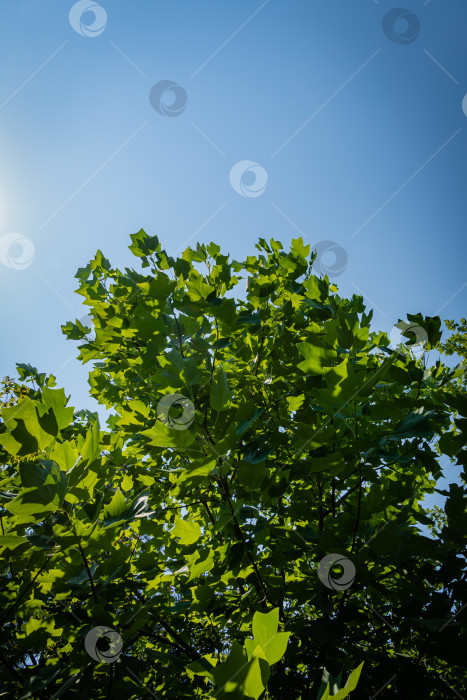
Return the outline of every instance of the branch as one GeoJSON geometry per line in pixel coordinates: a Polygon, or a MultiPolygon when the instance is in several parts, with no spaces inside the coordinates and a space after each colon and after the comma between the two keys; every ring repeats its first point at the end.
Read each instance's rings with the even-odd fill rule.
{"type": "MultiPolygon", "coordinates": [[[[83,560],[86,572],[90,583],[92,595],[95,603],[98,604],[98,599],[94,583],[91,572],[88,565],[87,561],[80,542],[78,542],[78,547],[83,560]]],[[[74,527],[73,523],[69,515],[64,502],[63,505],[63,509],[70,524],[76,536],[76,531],[74,527]]]]}
{"type": "Polygon", "coordinates": [[[194,648],[187,644],[177,632],[155,612],[153,614],[157,619],[159,623],[178,643],[193,660],[199,659],[201,655],[194,648]]]}
{"type": "MultiPolygon", "coordinates": [[[[153,610],[152,612],[153,616],[157,619],[158,623],[166,630],[186,653],[194,660],[198,660],[201,655],[195,649],[185,642],[179,634],[165,621],[161,618],[157,612],[153,610]]],[[[135,594],[138,599],[145,605],[147,605],[144,598],[138,590],[135,590],[135,594]]]]}
{"type": "MultiPolygon", "coordinates": [[[[8,561],[8,565],[10,570],[10,572],[12,579],[15,579],[15,576],[13,570],[12,565],[9,559],[9,557],[7,557],[8,561]]],[[[2,535],[5,535],[3,523],[3,517],[0,517],[0,521],[2,533],[2,535]]]]}
{"type": "Polygon", "coordinates": [[[11,605],[7,610],[0,624],[3,625],[7,619],[10,613],[19,603],[33,585],[38,577],[42,572],[51,559],[55,555],[49,555],[44,563],[34,577],[29,583],[24,590],[18,597],[15,602],[11,604],[11,605]]]}
{"type": "Polygon", "coordinates": [[[106,696],[106,700],[110,700],[112,696],[112,688],[114,675],[113,672],[113,665],[109,663],[108,676],[108,682],[106,696]]]}
{"type": "MultiPolygon", "coordinates": [[[[354,532],[351,550],[352,554],[353,553],[356,541],[356,538],[360,520],[361,511],[362,489],[362,467],[360,449],[358,452],[358,470],[359,474],[358,481],[358,499],[357,512],[356,523],[354,528],[354,532]]],[[[355,432],[355,436],[358,443],[358,424],[355,405],[354,406],[355,432]]]]}
{"type": "Polygon", "coordinates": [[[322,497],[323,489],[321,481],[317,481],[318,495],[318,509],[319,523],[318,525],[320,533],[324,528],[323,524],[324,520],[323,506],[322,503],[322,497]]]}
{"type": "Polygon", "coordinates": [[[172,313],[173,313],[177,328],[179,341],[180,353],[182,357],[184,357],[181,333],[179,322],[174,309],[173,301],[171,300],[172,313]]]}
{"type": "MultiPolygon", "coordinates": [[[[232,502],[230,496],[227,480],[223,480],[222,483],[228,502],[237,533],[242,542],[246,545],[246,540],[236,517],[232,502]]],[[[261,589],[263,590],[264,598],[260,601],[263,607],[267,607],[264,601],[267,600],[271,605],[275,605],[270,599],[256,563],[253,558],[250,552],[246,553],[252,565],[261,589]]]]}
{"type": "Polygon", "coordinates": [[[354,528],[353,543],[352,541],[351,553],[353,553],[356,540],[357,531],[359,526],[361,511],[362,489],[362,480],[361,465],[359,468],[359,482],[357,485],[359,489],[358,494],[357,514],[356,521],[354,528]]]}
{"type": "MultiPolygon", "coordinates": [[[[439,630],[429,631],[417,657],[417,661],[418,665],[422,661],[423,655],[431,640],[434,636],[439,630]]],[[[443,616],[450,611],[451,608],[454,601],[455,592],[453,591],[452,595],[450,596],[450,600],[448,605],[443,612],[443,616]]],[[[460,582],[466,578],[467,574],[467,570],[458,581],[460,582]]],[[[457,614],[461,612],[462,608],[451,617],[451,620],[455,618],[457,614]]],[[[445,626],[450,623],[445,623],[444,627],[445,626]]]]}
{"type": "Polygon", "coordinates": [[[95,603],[97,604],[98,603],[98,599],[93,578],[84,553],[80,543],[78,543],[78,547],[82,557],[88,577],[90,584],[93,597],[95,603]]]}
{"type": "Polygon", "coordinates": [[[4,666],[10,673],[13,676],[22,684],[23,683],[23,679],[16,669],[9,662],[4,655],[1,649],[0,650],[0,660],[1,662],[4,666]]]}
{"type": "MultiPolygon", "coordinates": [[[[217,347],[214,352],[209,382],[209,394],[211,388],[215,366],[217,353],[217,347]]],[[[204,420],[203,424],[206,433],[209,434],[207,426],[207,414],[209,399],[209,395],[206,401],[204,415],[204,420]]],[[[218,324],[217,319],[215,319],[216,329],[216,341],[220,340],[219,339],[219,335],[218,324]]]]}

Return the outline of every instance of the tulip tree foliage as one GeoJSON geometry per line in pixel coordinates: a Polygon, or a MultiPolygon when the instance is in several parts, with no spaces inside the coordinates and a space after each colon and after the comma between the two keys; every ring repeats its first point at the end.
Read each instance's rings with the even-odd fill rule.
{"type": "Polygon", "coordinates": [[[1,499],[0,694],[14,698],[282,698],[324,700],[328,698],[452,698],[464,692],[467,667],[466,552],[467,525],[466,450],[467,398],[439,357],[440,319],[413,314],[399,327],[420,326],[424,340],[421,354],[410,347],[410,335],[395,349],[386,334],[370,329],[371,317],[360,296],[342,298],[330,280],[312,274],[314,255],[299,237],[287,253],[278,241],[259,239],[257,255],[233,262],[213,243],[186,249],[178,260],[167,255],[156,238],[141,231],[131,237],[136,269],[115,270],[100,252],[76,274],[89,320],[70,322],[62,329],[68,338],[79,342],[79,360],[89,364],[90,393],[108,412],[107,425],[90,411],[75,411],[54,379],[25,364],[18,365],[19,379],[4,382],[0,427],[1,499]],[[422,499],[436,491],[444,497],[443,522],[436,529],[422,499]],[[451,484],[440,489],[443,474],[451,484]]]}
{"type": "Polygon", "coordinates": [[[457,384],[465,390],[467,390],[467,319],[461,318],[459,323],[452,320],[445,320],[445,325],[452,333],[451,335],[441,347],[446,355],[450,355],[457,354],[463,362],[457,367],[456,374],[457,384]]]}

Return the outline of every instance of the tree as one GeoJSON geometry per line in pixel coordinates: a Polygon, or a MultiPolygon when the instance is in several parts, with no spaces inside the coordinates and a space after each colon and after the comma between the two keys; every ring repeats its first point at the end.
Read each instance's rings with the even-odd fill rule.
{"type": "Polygon", "coordinates": [[[76,274],[91,323],[69,322],[63,329],[68,338],[81,341],[79,359],[91,363],[90,392],[111,414],[103,431],[95,413],[73,411],[55,380],[26,365],[18,366],[21,383],[9,388],[0,431],[3,497],[1,516],[3,630],[0,661],[4,668],[2,691],[11,697],[130,698],[346,698],[449,698],[465,689],[466,593],[466,440],[467,396],[451,382],[455,374],[438,360],[429,366],[427,352],[440,347],[440,320],[416,314],[399,324],[408,339],[415,326],[421,332],[425,353],[417,359],[407,342],[393,349],[386,334],[370,330],[372,312],[367,313],[361,297],[342,298],[328,279],[312,275],[313,253],[297,238],[287,253],[277,241],[258,240],[258,255],[233,263],[213,243],[188,249],[176,260],[162,250],[158,238],[134,233],[130,248],[142,265],[142,271],[113,269],[101,253],[76,274]],[[450,484],[437,540],[421,532],[434,521],[423,507],[423,496],[434,492],[441,474],[437,452],[452,457],[451,472],[461,472],[461,484],[450,484]]]}
{"type": "Polygon", "coordinates": [[[456,354],[461,358],[462,362],[455,370],[455,378],[459,387],[466,391],[467,389],[467,375],[466,371],[467,367],[467,320],[463,318],[458,322],[451,320],[446,320],[445,324],[448,330],[452,331],[450,336],[441,346],[445,354],[449,356],[456,354]]]}

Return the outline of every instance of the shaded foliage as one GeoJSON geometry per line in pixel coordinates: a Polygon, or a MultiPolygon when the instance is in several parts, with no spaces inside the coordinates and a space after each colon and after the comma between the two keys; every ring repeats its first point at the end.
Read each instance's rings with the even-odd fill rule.
{"type": "Polygon", "coordinates": [[[63,327],[68,338],[80,341],[80,360],[91,363],[90,394],[112,412],[103,431],[95,413],[74,412],[55,380],[26,365],[18,365],[20,381],[6,385],[0,426],[2,586],[1,691],[10,697],[131,698],[149,697],[284,698],[372,698],[450,698],[466,689],[465,551],[467,534],[466,447],[467,396],[453,385],[454,372],[438,362],[428,365],[427,352],[440,346],[440,319],[407,316],[423,329],[427,347],[420,359],[405,347],[391,348],[387,334],[370,330],[371,317],[359,295],[345,300],[327,278],[312,275],[313,253],[297,238],[286,253],[279,242],[259,239],[257,255],[232,263],[215,244],[188,249],[176,260],[162,250],[157,238],[138,232],[129,247],[142,264],[142,271],[113,269],[101,253],[76,274],[91,324],[74,321],[63,327]],[[450,457],[447,476],[462,477],[447,490],[442,520],[423,508],[423,497],[434,492],[442,473],[437,454],[450,457]],[[436,540],[423,533],[436,526],[436,540]],[[333,553],[336,565],[323,566],[333,553]],[[113,664],[101,657],[114,654],[113,664]]]}

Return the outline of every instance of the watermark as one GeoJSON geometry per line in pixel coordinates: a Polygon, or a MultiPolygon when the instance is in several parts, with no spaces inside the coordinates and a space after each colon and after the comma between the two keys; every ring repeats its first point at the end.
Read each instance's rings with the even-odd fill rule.
{"type": "Polygon", "coordinates": [[[462,104],[462,109],[465,116],[467,116],[467,94],[466,94],[463,99],[462,104]]]}
{"type": "Polygon", "coordinates": [[[8,233],[0,237],[0,262],[8,268],[16,270],[23,270],[30,266],[33,260],[35,252],[35,248],[33,243],[30,239],[23,235],[18,233],[8,233]]]}
{"type": "Polygon", "coordinates": [[[335,553],[331,553],[322,558],[319,564],[317,575],[322,583],[328,588],[332,590],[344,590],[350,587],[355,580],[356,568],[352,561],[340,554],[335,553]],[[339,572],[334,571],[338,568],[339,572]]]}
{"type": "Polygon", "coordinates": [[[392,329],[389,336],[391,349],[402,355],[406,355],[413,352],[415,356],[422,355],[428,340],[428,336],[426,330],[419,325],[402,321],[395,325],[392,329]],[[413,336],[412,342],[408,341],[403,338],[403,334],[413,336]]]}
{"type": "Polygon", "coordinates": [[[407,45],[413,43],[418,37],[420,30],[420,22],[417,16],[409,10],[402,8],[394,8],[385,14],[382,23],[383,31],[387,38],[394,43],[407,45]]]}
{"type": "Polygon", "coordinates": [[[348,255],[345,249],[337,243],[329,240],[324,240],[319,242],[315,245],[313,250],[316,251],[316,258],[313,263],[313,270],[316,274],[336,277],[342,274],[346,270],[348,259],[348,255]]]}
{"type": "Polygon", "coordinates": [[[195,410],[193,402],[181,394],[169,394],[162,397],[159,402],[157,408],[157,415],[163,424],[170,428],[177,430],[183,430],[188,429],[193,422],[195,415],[195,410]]]}
{"type": "Polygon", "coordinates": [[[106,663],[114,663],[120,656],[123,644],[122,638],[119,633],[111,628],[104,626],[96,626],[87,633],[84,641],[84,645],[87,652],[95,661],[106,663]]]}
{"type": "Polygon", "coordinates": [[[185,109],[187,102],[187,94],[185,89],[180,85],[175,82],[168,80],[162,80],[155,84],[152,88],[149,95],[149,100],[151,105],[155,111],[164,116],[171,117],[179,116],[185,109]]]}
{"type": "Polygon", "coordinates": [[[265,169],[257,163],[249,160],[244,160],[236,163],[232,168],[229,175],[229,180],[231,185],[235,192],[245,197],[258,197],[265,191],[268,180],[268,175],[265,169]]]}
{"type": "Polygon", "coordinates": [[[104,30],[107,23],[107,14],[105,9],[99,4],[90,0],[80,0],[71,7],[69,14],[69,21],[72,28],[80,35],[88,37],[98,37],[104,30]]]}

